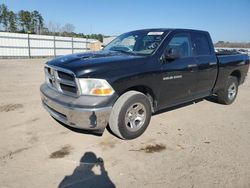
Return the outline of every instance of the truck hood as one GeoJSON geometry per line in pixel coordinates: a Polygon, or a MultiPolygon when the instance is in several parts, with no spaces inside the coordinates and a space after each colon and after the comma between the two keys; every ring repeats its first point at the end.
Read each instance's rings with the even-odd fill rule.
{"type": "Polygon", "coordinates": [[[54,66],[66,69],[71,71],[75,73],[78,78],[86,78],[90,77],[101,78],[111,76],[106,74],[115,74],[115,70],[120,69],[119,74],[123,70],[131,69],[132,67],[141,65],[146,56],[141,56],[111,51],[99,51],[97,52],[90,52],[74,54],[62,56],[54,59],[47,62],[48,65],[54,66]]]}

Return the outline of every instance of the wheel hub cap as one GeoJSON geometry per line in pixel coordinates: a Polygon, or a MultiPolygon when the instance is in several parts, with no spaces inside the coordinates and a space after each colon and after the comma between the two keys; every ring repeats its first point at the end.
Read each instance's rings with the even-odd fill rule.
{"type": "Polygon", "coordinates": [[[229,86],[228,91],[228,97],[231,101],[232,100],[235,98],[237,92],[237,88],[235,83],[233,83],[229,86]]]}
{"type": "Polygon", "coordinates": [[[136,131],[140,129],[144,123],[146,118],[146,110],[144,105],[140,103],[136,103],[132,105],[128,108],[128,109],[125,116],[125,124],[127,128],[131,131],[136,131]]]}

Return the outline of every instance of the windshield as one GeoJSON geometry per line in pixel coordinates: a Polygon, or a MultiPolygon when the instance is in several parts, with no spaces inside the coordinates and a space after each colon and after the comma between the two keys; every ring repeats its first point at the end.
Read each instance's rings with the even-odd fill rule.
{"type": "Polygon", "coordinates": [[[165,37],[166,33],[162,31],[150,31],[143,30],[139,31],[135,31],[123,34],[119,36],[110,43],[103,50],[119,51],[119,52],[135,54],[142,55],[149,55],[153,53],[157,48],[165,37]]]}

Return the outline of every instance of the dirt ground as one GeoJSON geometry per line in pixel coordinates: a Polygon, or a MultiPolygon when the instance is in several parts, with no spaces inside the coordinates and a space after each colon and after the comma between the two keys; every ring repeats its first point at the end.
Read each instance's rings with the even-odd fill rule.
{"type": "Polygon", "coordinates": [[[0,60],[0,183],[0,187],[39,187],[43,188],[56,187],[147,187],[157,187],[218,188],[225,187],[236,188],[241,187],[250,188],[250,78],[239,88],[239,95],[234,104],[227,106],[204,100],[200,102],[153,116],[147,131],[140,138],[130,141],[123,141],[113,136],[107,131],[100,137],[73,132],[67,129],[55,121],[43,108],[40,101],[39,86],[44,80],[43,64],[47,61],[45,59],[27,60],[0,60]]]}

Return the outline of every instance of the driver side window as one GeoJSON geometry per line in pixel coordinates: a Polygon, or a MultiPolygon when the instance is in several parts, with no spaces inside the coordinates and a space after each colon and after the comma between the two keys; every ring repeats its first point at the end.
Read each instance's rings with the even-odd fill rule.
{"type": "Polygon", "coordinates": [[[190,57],[192,54],[191,47],[191,43],[190,36],[186,34],[178,34],[174,36],[169,43],[166,50],[167,50],[167,53],[174,50],[175,51],[177,51],[180,57],[181,58],[190,57]]]}

